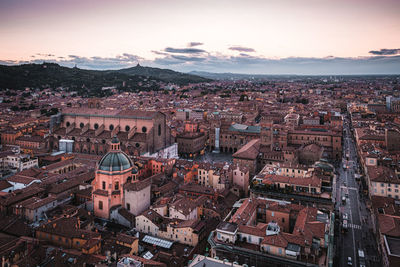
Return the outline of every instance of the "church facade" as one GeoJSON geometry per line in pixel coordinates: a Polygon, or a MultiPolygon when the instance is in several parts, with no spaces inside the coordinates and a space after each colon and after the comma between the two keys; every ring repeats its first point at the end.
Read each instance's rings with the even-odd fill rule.
{"type": "Polygon", "coordinates": [[[94,216],[110,220],[110,214],[112,209],[117,209],[129,206],[128,211],[133,210],[137,213],[147,208],[150,204],[150,192],[151,182],[147,181],[135,181],[135,175],[137,170],[129,157],[125,152],[121,151],[121,143],[115,135],[110,144],[110,151],[102,157],[97,166],[95,175],[95,179],[92,184],[93,188],[92,195],[93,200],[94,216]],[[126,198],[125,194],[128,194],[128,200],[133,191],[140,191],[142,195],[141,201],[137,201],[133,203],[126,203],[126,198]]]}

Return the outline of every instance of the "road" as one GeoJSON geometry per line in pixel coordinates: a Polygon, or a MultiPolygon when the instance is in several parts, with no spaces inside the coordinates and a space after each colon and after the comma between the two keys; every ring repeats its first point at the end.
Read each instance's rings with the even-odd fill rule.
{"type": "MultiPolygon", "coordinates": [[[[360,192],[360,183],[355,180],[355,175],[358,171],[359,163],[355,145],[351,136],[348,119],[346,119],[343,136],[343,158],[339,168],[339,174],[336,183],[336,199],[335,208],[339,211],[341,224],[344,212],[348,215],[348,231],[344,233],[339,233],[337,241],[337,251],[340,261],[337,265],[342,266],[348,266],[347,261],[348,257],[351,257],[353,266],[360,266],[360,261],[358,255],[358,249],[364,250],[367,267],[381,266],[380,259],[378,255],[377,246],[373,235],[370,211],[366,208],[365,197],[360,192]],[[341,200],[344,195],[346,198],[346,202],[344,205],[341,200]],[[348,160],[346,155],[348,152],[348,160]],[[345,196],[348,192],[348,197],[345,196]]],[[[339,231],[343,228],[340,226],[339,231]]]]}

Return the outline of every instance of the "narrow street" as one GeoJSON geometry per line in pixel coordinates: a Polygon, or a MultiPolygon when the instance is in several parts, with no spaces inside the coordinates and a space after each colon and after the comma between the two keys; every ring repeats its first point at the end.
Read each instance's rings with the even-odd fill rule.
{"type": "Polygon", "coordinates": [[[365,255],[365,266],[381,266],[376,243],[373,235],[371,217],[370,212],[366,206],[366,200],[364,195],[362,194],[359,181],[356,181],[355,175],[358,171],[359,167],[359,163],[355,145],[351,136],[349,124],[348,120],[346,119],[343,136],[343,157],[338,172],[339,174],[336,183],[336,200],[335,207],[339,212],[340,225],[337,243],[337,251],[340,261],[337,265],[342,266],[348,266],[348,257],[351,257],[352,266],[363,266],[363,259],[360,260],[357,250],[362,249],[365,255]],[[343,226],[343,221],[347,214],[347,232],[343,226]]]}

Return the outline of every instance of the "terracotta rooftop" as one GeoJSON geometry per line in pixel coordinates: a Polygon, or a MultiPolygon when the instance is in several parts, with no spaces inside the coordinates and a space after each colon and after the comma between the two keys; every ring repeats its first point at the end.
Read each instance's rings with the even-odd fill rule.
{"type": "Polygon", "coordinates": [[[235,153],[233,154],[233,158],[250,159],[256,159],[259,153],[260,145],[260,139],[253,139],[241,148],[235,153]]]}

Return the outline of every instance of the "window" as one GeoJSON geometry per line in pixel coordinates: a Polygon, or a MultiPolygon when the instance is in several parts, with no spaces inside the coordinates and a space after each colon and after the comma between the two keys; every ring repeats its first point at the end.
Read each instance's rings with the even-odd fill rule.
{"type": "Polygon", "coordinates": [[[388,192],[391,192],[391,188],[388,188],[388,192]]]}
{"type": "Polygon", "coordinates": [[[126,125],[128,126],[125,126],[125,131],[128,132],[130,131],[130,126],[126,125]]]}
{"type": "Polygon", "coordinates": [[[161,136],[161,132],[162,128],[161,129],[161,124],[159,124],[158,127],[158,136],[161,136]]]}
{"type": "Polygon", "coordinates": [[[384,187],[384,183],[381,183],[381,187],[384,187]]]}
{"type": "Polygon", "coordinates": [[[70,122],[66,122],[66,126],[69,127],[70,126],[70,122]]]}
{"type": "Polygon", "coordinates": [[[274,212],[271,212],[271,216],[274,217],[274,212]]]}
{"type": "Polygon", "coordinates": [[[119,183],[117,180],[115,183],[115,190],[119,190],[119,183]]]}
{"type": "Polygon", "coordinates": [[[84,127],[84,123],[81,122],[80,124],[80,128],[83,128],[84,127]]]}
{"type": "Polygon", "coordinates": [[[111,132],[114,128],[114,125],[112,124],[110,124],[109,129],[111,132]]]}
{"type": "Polygon", "coordinates": [[[101,201],[99,201],[99,209],[102,210],[103,210],[103,202],[101,201]]]}
{"type": "Polygon", "coordinates": [[[130,211],[130,203],[127,203],[127,210],[130,211]]]}
{"type": "Polygon", "coordinates": [[[147,132],[147,129],[144,125],[142,128],[142,132],[145,133],[147,132]]]}
{"type": "Polygon", "coordinates": [[[96,131],[99,127],[99,126],[96,122],[94,125],[94,129],[96,129],[96,131]]]}
{"type": "Polygon", "coordinates": [[[279,248],[279,253],[281,256],[282,252],[282,248],[279,248]]]}
{"type": "Polygon", "coordinates": [[[284,217],[283,219],[282,217],[282,223],[286,222],[285,221],[284,217]]]}
{"type": "Polygon", "coordinates": [[[104,180],[102,183],[102,189],[105,190],[106,190],[106,183],[104,180]]]}

